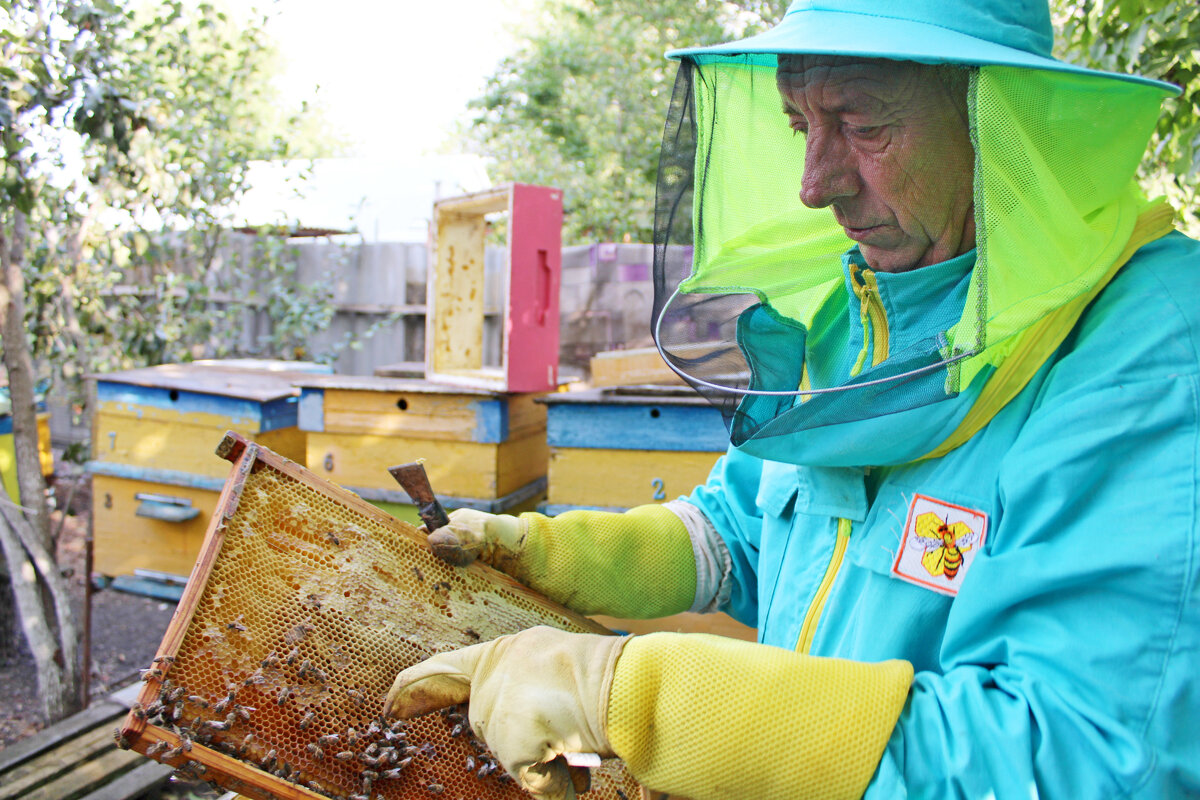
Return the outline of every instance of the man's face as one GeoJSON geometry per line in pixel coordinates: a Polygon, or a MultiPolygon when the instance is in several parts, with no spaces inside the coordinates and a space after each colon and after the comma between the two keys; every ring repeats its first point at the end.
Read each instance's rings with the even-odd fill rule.
{"type": "Polygon", "coordinates": [[[805,164],[799,199],[811,208],[829,207],[871,267],[883,272],[901,272],[944,261],[974,248],[973,177],[974,152],[969,140],[965,96],[958,97],[934,67],[906,62],[814,56],[780,56],[776,82],[792,129],[805,134],[805,164]]]}

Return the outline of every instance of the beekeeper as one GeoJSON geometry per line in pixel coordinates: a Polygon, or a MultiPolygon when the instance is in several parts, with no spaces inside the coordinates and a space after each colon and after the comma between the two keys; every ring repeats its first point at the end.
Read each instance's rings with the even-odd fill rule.
{"type": "Polygon", "coordinates": [[[691,798],[1179,797],[1200,794],[1200,302],[1200,245],[1172,230],[1172,209],[1143,195],[1133,177],[1170,86],[1139,77],[1090,71],[1054,60],[1045,2],[798,0],[775,29],[739,42],[683,51],[661,156],[656,219],[656,340],[668,362],[727,410],[732,447],[689,498],[614,514],[589,511],[514,517],[463,511],[429,539],[436,552],[459,564],[477,557],[580,612],[639,618],[719,609],[758,629],[758,645],[703,634],[581,635],[540,628],[431,658],[401,673],[387,699],[388,712],[406,716],[470,699],[470,723],[523,786],[545,797],[572,796],[578,753],[620,756],[643,785],[691,798]]]}

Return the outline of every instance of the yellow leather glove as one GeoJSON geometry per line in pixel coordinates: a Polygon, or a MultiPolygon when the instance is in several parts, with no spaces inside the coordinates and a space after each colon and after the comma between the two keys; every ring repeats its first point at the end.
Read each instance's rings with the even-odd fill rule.
{"type": "Polygon", "coordinates": [[[519,518],[509,515],[499,515],[466,508],[449,512],[449,524],[430,533],[428,539],[431,550],[439,557],[456,566],[466,566],[480,558],[486,563],[507,574],[506,564],[513,566],[523,546],[526,527],[519,518]]]}
{"type": "Polygon", "coordinates": [[[549,800],[571,800],[588,786],[586,769],[566,766],[563,753],[595,753],[605,758],[614,755],[606,734],[606,717],[614,667],[628,637],[570,633],[547,627],[535,628],[432,657],[399,673],[387,697],[384,708],[386,715],[408,718],[470,700],[468,718],[475,734],[486,742],[495,756],[526,791],[549,800]]]}
{"type": "Polygon", "coordinates": [[[463,567],[477,558],[553,600],[582,614],[606,614],[617,617],[645,619],[666,616],[688,610],[695,600],[697,577],[694,553],[688,531],[680,517],[662,505],[646,505],[621,513],[575,510],[552,517],[526,512],[517,517],[460,508],[449,515],[449,524],[429,534],[428,541],[432,552],[452,564],[463,567]]]}

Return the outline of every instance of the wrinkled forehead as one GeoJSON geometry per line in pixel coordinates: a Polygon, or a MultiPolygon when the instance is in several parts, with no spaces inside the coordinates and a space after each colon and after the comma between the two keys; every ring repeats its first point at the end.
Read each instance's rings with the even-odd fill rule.
{"type": "Polygon", "coordinates": [[[924,66],[913,62],[898,61],[878,58],[808,54],[778,54],[777,78],[779,82],[799,83],[826,78],[832,75],[849,77],[873,77],[881,79],[924,66]]]}
{"type": "Polygon", "coordinates": [[[898,108],[915,105],[927,108],[930,103],[965,107],[966,71],[913,62],[845,56],[780,54],[775,81],[787,107],[790,99],[805,95],[819,95],[827,102],[841,107],[898,108]]]}

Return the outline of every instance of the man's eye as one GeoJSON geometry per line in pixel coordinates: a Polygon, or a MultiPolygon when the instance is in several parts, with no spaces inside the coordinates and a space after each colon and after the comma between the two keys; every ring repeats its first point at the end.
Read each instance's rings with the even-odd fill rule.
{"type": "Polygon", "coordinates": [[[851,125],[846,127],[850,134],[858,138],[868,139],[877,137],[884,129],[883,125],[873,126],[855,126],[851,125]]]}

